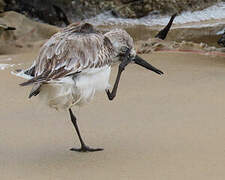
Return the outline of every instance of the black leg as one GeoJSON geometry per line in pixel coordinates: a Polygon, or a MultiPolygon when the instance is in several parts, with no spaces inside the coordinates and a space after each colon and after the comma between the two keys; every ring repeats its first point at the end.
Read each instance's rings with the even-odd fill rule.
{"type": "Polygon", "coordinates": [[[120,64],[119,66],[117,75],[116,80],[114,84],[112,92],[110,92],[107,88],[106,92],[109,100],[113,100],[115,98],[117,91],[118,86],[120,79],[122,73],[125,68],[131,61],[131,59],[129,57],[130,49],[128,49],[125,54],[125,56],[123,60],[120,64]]]}
{"type": "Polygon", "coordinates": [[[76,118],[73,113],[71,109],[69,109],[69,113],[70,113],[71,120],[73,124],[79,138],[81,144],[81,148],[73,148],[69,149],[72,151],[84,152],[88,152],[101,151],[104,149],[100,148],[96,148],[96,149],[88,147],[84,142],[80,134],[79,128],[78,127],[76,118]]]}
{"type": "Polygon", "coordinates": [[[163,40],[166,38],[169,31],[172,25],[173,21],[177,14],[176,13],[172,15],[170,20],[166,27],[159,32],[155,37],[163,40]]]}

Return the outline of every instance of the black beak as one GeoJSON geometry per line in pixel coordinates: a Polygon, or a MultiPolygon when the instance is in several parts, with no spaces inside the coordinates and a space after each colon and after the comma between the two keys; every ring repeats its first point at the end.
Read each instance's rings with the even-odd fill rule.
{"type": "Polygon", "coordinates": [[[222,39],[222,38],[217,41],[217,42],[220,46],[225,47],[225,39],[222,39]]]}
{"type": "Polygon", "coordinates": [[[4,30],[16,30],[16,28],[14,27],[6,27],[8,28],[4,30]]]}
{"type": "Polygon", "coordinates": [[[165,73],[162,72],[162,71],[154,67],[150,64],[140,57],[136,55],[136,56],[134,60],[135,63],[143,67],[145,67],[145,68],[150,70],[160,75],[165,73]]]}

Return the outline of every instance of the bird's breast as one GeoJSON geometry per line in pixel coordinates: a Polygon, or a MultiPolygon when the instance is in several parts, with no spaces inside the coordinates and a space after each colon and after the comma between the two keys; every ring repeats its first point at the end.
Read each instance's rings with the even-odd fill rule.
{"type": "Polygon", "coordinates": [[[109,80],[111,69],[111,67],[109,66],[103,66],[105,67],[97,68],[91,68],[81,73],[74,79],[75,81],[76,87],[81,90],[79,91],[84,91],[87,89],[93,89],[97,91],[102,91],[108,88],[109,86],[109,80]]]}

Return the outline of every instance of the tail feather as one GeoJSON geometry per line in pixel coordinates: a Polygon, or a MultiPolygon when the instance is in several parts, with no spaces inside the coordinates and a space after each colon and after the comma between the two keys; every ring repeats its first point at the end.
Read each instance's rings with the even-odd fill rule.
{"type": "Polygon", "coordinates": [[[37,82],[37,78],[35,78],[37,77],[33,78],[27,81],[20,84],[18,85],[23,86],[27,86],[32,84],[36,82],[37,82]]]}
{"type": "Polygon", "coordinates": [[[36,76],[38,77],[35,77],[31,79],[30,79],[27,81],[20,84],[18,85],[22,86],[26,86],[30,85],[34,83],[42,83],[46,81],[46,78],[41,76],[36,76]]]}
{"type": "Polygon", "coordinates": [[[29,95],[29,99],[30,98],[33,96],[35,96],[39,94],[40,92],[41,84],[39,83],[35,83],[29,95]]]}
{"type": "Polygon", "coordinates": [[[33,96],[35,96],[39,94],[40,93],[40,89],[42,84],[45,80],[45,78],[41,77],[35,77],[27,81],[20,84],[18,85],[23,86],[27,86],[33,84],[34,84],[28,97],[31,98],[33,96]]]}

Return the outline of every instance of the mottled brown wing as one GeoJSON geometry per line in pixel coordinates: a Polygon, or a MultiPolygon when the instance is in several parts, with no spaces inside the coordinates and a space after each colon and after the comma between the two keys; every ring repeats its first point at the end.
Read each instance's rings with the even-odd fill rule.
{"type": "Polygon", "coordinates": [[[51,80],[55,80],[66,76],[84,71],[84,69],[101,67],[107,64],[110,64],[115,53],[113,50],[112,45],[109,39],[103,35],[99,33],[88,32],[88,33],[77,32],[72,29],[69,32],[68,28],[63,31],[57,33],[48,40],[43,46],[40,51],[39,55],[36,60],[35,65],[35,75],[31,83],[36,82],[46,82],[51,80]]]}

